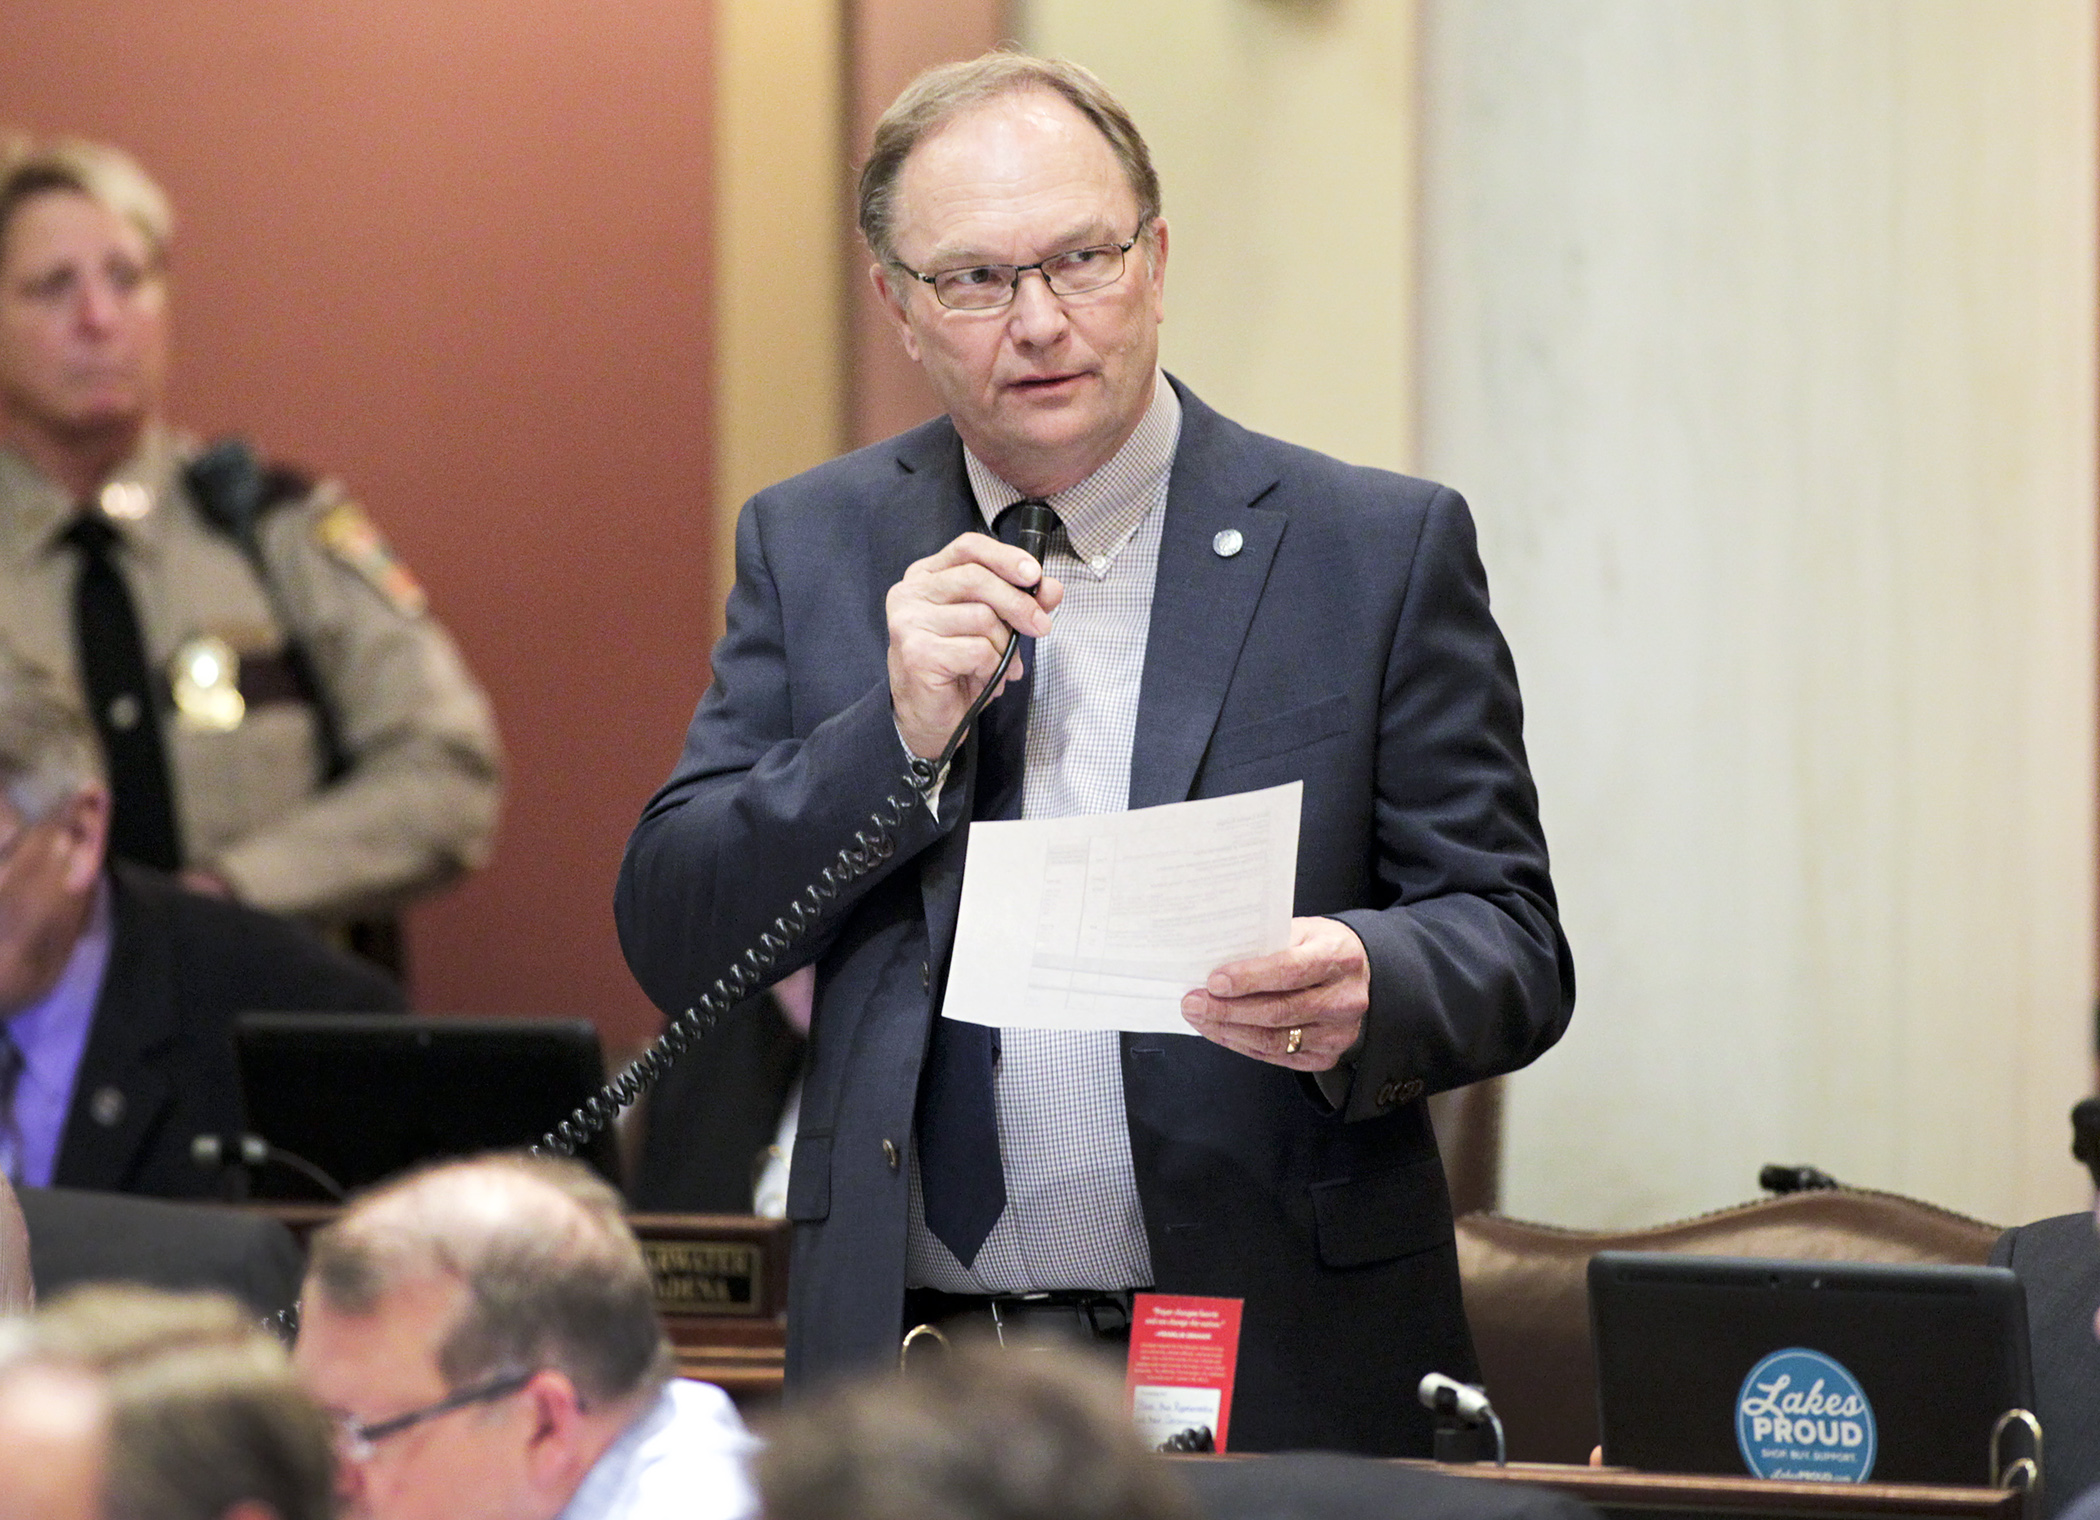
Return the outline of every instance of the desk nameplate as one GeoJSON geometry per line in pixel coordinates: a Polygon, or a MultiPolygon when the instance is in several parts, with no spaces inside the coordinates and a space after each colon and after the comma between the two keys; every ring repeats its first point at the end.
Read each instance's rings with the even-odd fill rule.
{"type": "Polygon", "coordinates": [[[692,1317],[772,1318],[784,1314],[789,1227],[783,1222],[747,1216],[636,1214],[629,1217],[655,1281],[657,1307],[668,1324],[692,1317]]]}

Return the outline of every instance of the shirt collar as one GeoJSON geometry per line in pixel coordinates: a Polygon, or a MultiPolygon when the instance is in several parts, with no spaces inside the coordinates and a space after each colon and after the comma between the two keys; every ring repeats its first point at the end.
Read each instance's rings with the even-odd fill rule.
{"type": "Polygon", "coordinates": [[[36,1064],[36,1050],[42,1048],[56,1027],[89,1017],[99,995],[110,952],[112,932],[112,909],[107,875],[99,879],[88,917],[62,971],[50,990],[41,998],[7,1020],[8,1029],[30,1064],[36,1064]]]}
{"type": "MultiPolygon", "coordinates": [[[[1074,554],[1083,561],[1114,556],[1161,498],[1178,443],[1182,409],[1172,385],[1156,373],[1154,398],[1131,435],[1109,460],[1077,484],[1050,497],[1074,554]]],[[[1024,495],[997,475],[965,446],[965,463],[973,494],[985,523],[993,523],[1000,511],[1024,495]]]]}
{"type": "Polygon", "coordinates": [[[23,1068],[15,1088],[14,1112],[22,1142],[17,1161],[23,1181],[47,1186],[55,1176],[74,1091],[109,964],[113,937],[111,895],[107,875],[99,881],[89,918],[54,986],[43,998],[8,1020],[7,1033],[23,1057],[23,1068]]]}
{"type": "Polygon", "coordinates": [[[619,1512],[619,1504],[633,1480],[634,1467],[648,1441],[669,1427],[676,1417],[675,1394],[668,1382],[657,1396],[599,1457],[555,1520],[605,1520],[619,1512]]]}
{"type": "MultiPolygon", "coordinates": [[[[179,487],[179,473],[188,450],[184,441],[157,424],[148,427],[137,450],[109,478],[99,493],[111,526],[130,549],[151,553],[157,545],[157,527],[164,507],[179,487]]],[[[58,549],[60,539],[78,508],[61,488],[13,450],[0,446],[0,540],[19,562],[58,549]]]]}

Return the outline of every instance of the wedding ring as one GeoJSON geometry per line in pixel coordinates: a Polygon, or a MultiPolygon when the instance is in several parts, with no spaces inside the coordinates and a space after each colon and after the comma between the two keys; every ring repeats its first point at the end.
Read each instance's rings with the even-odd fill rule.
{"type": "Polygon", "coordinates": [[[1303,1043],[1303,1027],[1291,1027],[1288,1032],[1285,1048],[1285,1054],[1294,1055],[1298,1053],[1303,1043]]]}

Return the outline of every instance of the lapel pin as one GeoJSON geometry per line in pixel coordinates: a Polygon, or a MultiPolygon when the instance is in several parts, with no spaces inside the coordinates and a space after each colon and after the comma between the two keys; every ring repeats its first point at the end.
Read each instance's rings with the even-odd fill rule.
{"type": "Polygon", "coordinates": [[[122,1120],[126,1107],[126,1100],[121,1090],[113,1086],[103,1086],[92,1095],[89,1106],[90,1115],[97,1124],[106,1128],[114,1127],[122,1120]]]}
{"type": "Polygon", "coordinates": [[[1219,531],[1212,540],[1213,551],[1221,558],[1229,558],[1239,554],[1244,542],[1241,532],[1236,529],[1227,528],[1219,531]]]}

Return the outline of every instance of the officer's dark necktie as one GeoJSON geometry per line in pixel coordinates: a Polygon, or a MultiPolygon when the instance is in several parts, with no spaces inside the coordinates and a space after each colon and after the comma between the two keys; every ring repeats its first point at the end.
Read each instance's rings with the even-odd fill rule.
{"type": "Polygon", "coordinates": [[[18,1183],[22,1180],[24,1139],[15,1112],[16,1091],[26,1065],[25,1058],[13,1039],[11,1029],[0,1023],[0,1171],[11,1181],[18,1183]]]}
{"type": "MultiPolygon", "coordinates": [[[[998,1140],[994,1092],[997,1034],[995,1028],[936,1017],[930,1046],[918,1122],[920,1170],[927,1227],[966,1268],[971,1265],[1004,1208],[1006,1197],[998,1140]]],[[[1012,819],[1021,816],[1025,775],[1028,705],[1034,666],[1033,639],[1023,638],[1016,656],[1027,673],[996,696],[979,717],[973,740],[976,751],[972,819],[1012,819]]],[[[1000,513],[994,529],[1001,539],[1012,543],[1018,508],[1031,503],[1018,501],[1000,513]]]]}
{"type": "Polygon", "coordinates": [[[113,799],[110,850],[114,856],[173,872],[181,867],[180,843],[158,711],[136,609],[112,554],[119,535],[92,505],[79,511],[64,537],[79,552],[80,564],[75,589],[75,634],[84,694],[107,761],[113,799]]]}

